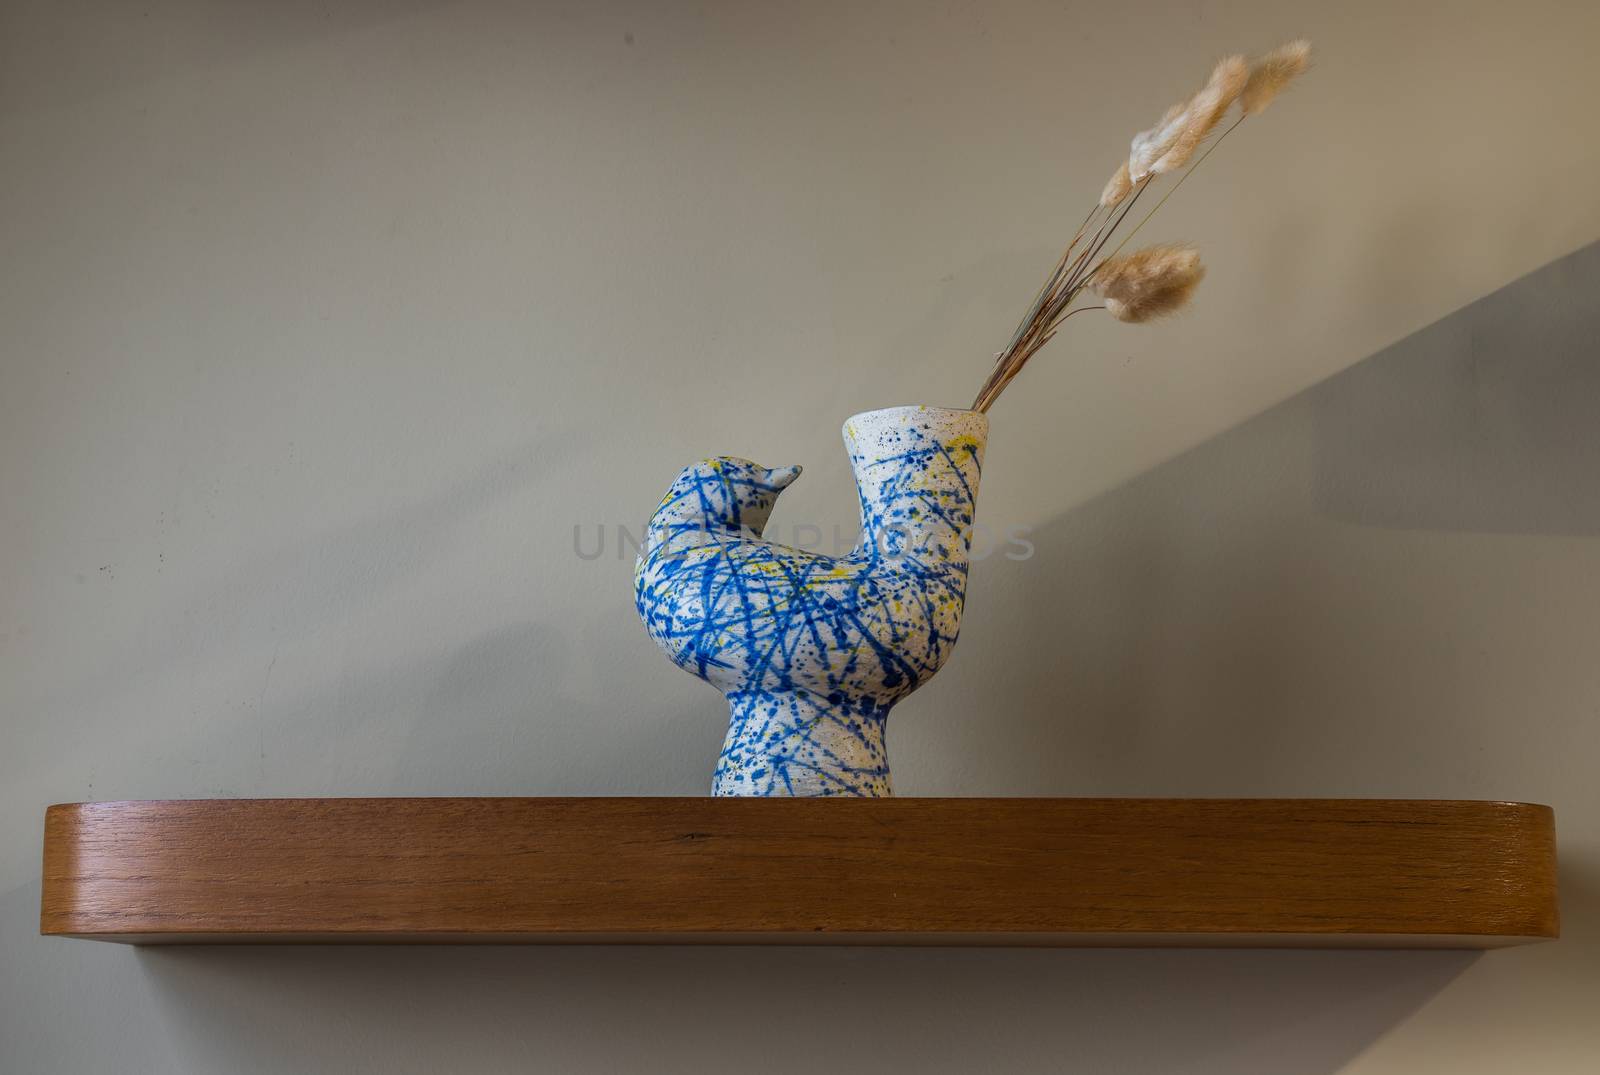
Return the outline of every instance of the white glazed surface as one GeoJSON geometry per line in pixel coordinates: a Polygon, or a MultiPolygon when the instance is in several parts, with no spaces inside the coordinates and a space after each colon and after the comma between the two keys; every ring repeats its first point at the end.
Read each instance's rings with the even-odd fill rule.
{"type": "Polygon", "coordinates": [[[799,468],[768,468],[734,457],[718,457],[688,467],[673,484],[653,517],[636,572],[636,604],[649,632],[674,662],[723,691],[730,701],[730,726],[712,786],[716,795],[887,795],[893,793],[883,731],[892,705],[931,678],[947,660],[959,634],[967,580],[969,552],[988,421],[976,412],[913,406],[867,412],[848,419],[843,430],[861,503],[862,539],[854,551],[838,559],[776,544],[761,537],[774,503],[799,468]]]}

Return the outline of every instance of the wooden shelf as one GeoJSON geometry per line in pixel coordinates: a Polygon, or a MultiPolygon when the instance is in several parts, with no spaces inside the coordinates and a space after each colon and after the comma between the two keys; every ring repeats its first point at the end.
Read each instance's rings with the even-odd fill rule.
{"type": "Polygon", "coordinates": [[[41,933],[135,943],[350,942],[536,943],[583,942],[1372,947],[1496,947],[1558,936],[1553,812],[1546,806],[1504,802],[1360,800],[1001,799],[411,798],[107,802],[50,806],[45,824],[41,933]]]}

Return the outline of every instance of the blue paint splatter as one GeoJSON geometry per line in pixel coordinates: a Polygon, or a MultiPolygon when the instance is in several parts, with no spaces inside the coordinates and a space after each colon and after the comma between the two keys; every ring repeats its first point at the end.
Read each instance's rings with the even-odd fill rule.
{"type": "Polygon", "coordinates": [[[782,546],[761,537],[777,498],[800,468],[771,468],[728,456],[710,459],[684,469],[651,519],[636,571],[636,605],[648,631],[674,662],[720,689],[728,698],[732,717],[712,787],[715,795],[817,795],[884,796],[892,794],[884,732],[892,706],[939,671],[956,642],[965,596],[971,533],[987,428],[987,417],[973,412],[909,406],[859,415],[845,424],[845,437],[860,496],[863,539],[852,553],[835,558],[782,546]]]}

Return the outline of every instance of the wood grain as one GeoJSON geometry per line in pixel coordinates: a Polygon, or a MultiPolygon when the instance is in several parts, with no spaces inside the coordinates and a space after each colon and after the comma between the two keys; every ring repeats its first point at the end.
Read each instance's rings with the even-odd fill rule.
{"type": "Polygon", "coordinates": [[[991,799],[413,798],[151,801],[56,805],[46,811],[41,933],[132,942],[558,942],[1223,945],[1495,947],[1558,936],[1554,823],[1549,807],[1507,802],[1369,800],[991,799]]]}

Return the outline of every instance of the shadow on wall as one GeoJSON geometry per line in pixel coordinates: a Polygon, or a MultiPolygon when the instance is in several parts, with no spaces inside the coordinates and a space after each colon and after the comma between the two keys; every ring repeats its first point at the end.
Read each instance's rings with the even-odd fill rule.
{"type": "Polygon", "coordinates": [[[1595,243],[1531,273],[1310,390],[1315,436],[1315,507],[1322,514],[1364,525],[1480,532],[1591,535],[1600,531],[1600,245],[1595,243]]]}
{"type": "Polygon", "coordinates": [[[1542,268],[1266,412],[1034,531],[1031,561],[978,563],[960,648],[946,677],[891,727],[891,750],[904,794],[1363,795],[1540,798],[1549,783],[1514,767],[1529,751],[1499,740],[1511,711],[1525,722],[1569,720],[1591,678],[1579,639],[1600,621],[1582,601],[1591,560],[1570,542],[1559,555],[1521,535],[1600,534],[1600,300],[1600,243],[1542,268]],[[1546,691],[1541,710],[1531,705],[1534,686],[1546,691]]]}
{"type": "Polygon", "coordinates": [[[1459,952],[1392,953],[1080,951],[1021,950],[642,948],[145,949],[138,954],[189,1069],[241,1072],[584,1071],[695,1072],[742,1069],[813,1073],[830,1070],[1183,1072],[1190,1075],[1282,1075],[1289,1057],[1296,1073],[1331,1074],[1448,983],[1474,958],[1459,952]]]}

